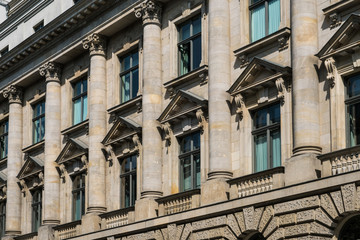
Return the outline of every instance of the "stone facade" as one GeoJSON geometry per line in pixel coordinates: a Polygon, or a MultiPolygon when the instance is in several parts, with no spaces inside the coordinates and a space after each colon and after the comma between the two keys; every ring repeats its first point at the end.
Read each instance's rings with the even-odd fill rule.
{"type": "Polygon", "coordinates": [[[358,96],[352,97],[350,81],[360,76],[360,5],[358,0],[265,0],[254,3],[250,0],[60,0],[13,0],[0,2],[0,19],[5,19],[0,25],[0,184],[0,236],[5,240],[89,239],[110,240],[245,239],[341,239],[352,220],[360,217],[360,148],[349,129],[359,121],[351,115],[350,105],[358,111],[358,96]],[[256,12],[262,7],[269,19],[276,15],[276,28],[264,19],[264,35],[258,38],[256,12]],[[259,152],[256,138],[264,135],[267,148],[259,152]]]}

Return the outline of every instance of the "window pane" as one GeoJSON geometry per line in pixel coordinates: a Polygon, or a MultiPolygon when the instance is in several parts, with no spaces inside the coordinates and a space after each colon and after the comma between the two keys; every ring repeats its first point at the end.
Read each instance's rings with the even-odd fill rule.
{"type": "Polygon", "coordinates": [[[276,105],[274,105],[269,108],[270,119],[270,123],[279,123],[280,121],[280,105],[278,104],[276,105]]]}
{"type": "Polygon", "coordinates": [[[45,117],[43,117],[40,119],[41,123],[40,135],[41,135],[40,139],[41,141],[44,137],[45,131],[45,117]]]}
{"type": "Polygon", "coordinates": [[[74,101],[74,103],[73,110],[74,108],[73,117],[73,123],[76,124],[80,123],[82,121],[81,116],[82,118],[81,113],[82,115],[81,110],[81,99],[79,98],[74,101]]]}
{"type": "Polygon", "coordinates": [[[188,73],[190,70],[190,42],[180,45],[179,46],[180,64],[180,75],[182,75],[188,73]]]}
{"type": "Polygon", "coordinates": [[[129,69],[130,68],[130,64],[131,56],[129,55],[127,56],[122,59],[121,66],[121,71],[124,71],[129,69]]]}
{"type": "Polygon", "coordinates": [[[134,53],[132,55],[132,67],[133,67],[139,64],[138,53],[138,52],[134,53]]]}
{"type": "Polygon", "coordinates": [[[187,23],[183,25],[182,26],[180,29],[180,41],[184,40],[190,37],[190,22],[187,23]]]}
{"type": "Polygon", "coordinates": [[[136,162],[136,155],[135,155],[131,157],[131,166],[132,164],[131,169],[132,170],[136,170],[137,163],[136,162]]]}
{"type": "Polygon", "coordinates": [[[266,33],[265,28],[265,5],[263,4],[259,6],[258,6],[251,11],[251,38],[253,42],[259,39],[264,37],[266,33]]]}
{"type": "Polygon", "coordinates": [[[129,207],[130,205],[130,178],[129,176],[123,178],[124,183],[125,199],[125,207],[129,207]]]}
{"type": "Polygon", "coordinates": [[[132,181],[131,196],[131,201],[130,206],[131,206],[135,205],[136,195],[136,175],[132,175],[132,181]]]}
{"type": "Polygon", "coordinates": [[[191,172],[191,162],[190,157],[187,157],[182,160],[183,162],[182,167],[183,165],[183,178],[182,176],[183,182],[183,190],[186,191],[192,189],[191,172]]]}
{"type": "Polygon", "coordinates": [[[187,136],[183,138],[182,137],[181,146],[181,153],[183,153],[191,151],[191,138],[192,138],[190,134],[189,136],[187,136]]]}
{"type": "Polygon", "coordinates": [[[136,69],[132,71],[132,94],[131,98],[133,98],[137,96],[139,87],[138,73],[138,69],[136,69]]]}
{"type": "Polygon", "coordinates": [[[349,116],[350,138],[350,146],[354,146],[359,144],[360,142],[360,103],[355,104],[351,105],[348,108],[349,116]]]}
{"type": "Polygon", "coordinates": [[[196,154],[195,156],[194,154],[194,160],[195,176],[195,188],[199,188],[201,184],[201,177],[200,168],[201,170],[200,165],[200,154],[196,154]]]}
{"type": "Polygon", "coordinates": [[[73,194],[74,211],[74,218],[75,222],[76,220],[80,220],[81,218],[81,203],[80,194],[76,193],[73,194]]]}
{"type": "Polygon", "coordinates": [[[268,112],[266,108],[265,109],[261,109],[257,111],[254,115],[255,121],[255,128],[257,128],[262,127],[267,125],[267,112],[268,112]]]}
{"type": "Polygon", "coordinates": [[[262,171],[268,169],[267,158],[267,138],[266,134],[262,135],[255,136],[255,158],[256,156],[255,164],[255,172],[257,172],[262,171]]]}
{"type": "Polygon", "coordinates": [[[357,76],[354,76],[350,78],[349,79],[349,84],[348,93],[349,97],[352,97],[360,94],[360,75],[355,75],[357,76]]]}
{"type": "Polygon", "coordinates": [[[272,144],[272,167],[277,167],[281,166],[281,142],[280,131],[275,131],[271,133],[272,144]]]}
{"type": "Polygon", "coordinates": [[[280,8],[280,0],[270,0],[269,3],[269,20],[268,18],[269,24],[269,34],[270,34],[277,31],[279,28],[281,15],[280,8]]]}
{"type": "Polygon", "coordinates": [[[81,94],[81,81],[80,81],[76,83],[75,82],[74,89],[74,96],[77,96],[81,94]]]}
{"type": "Polygon", "coordinates": [[[200,66],[201,58],[201,35],[193,40],[193,68],[191,69],[195,69],[199,67],[200,66]]]}
{"type": "Polygon", "coordinates": [[[121,81],[122,79],[122,102],[128,101],[130,98],[130,73],[125,74],[127,75],[122,76],[121,81]]]}
{"type": "Polygon", "coordinates": [[[191,35],[194,35],[200,32],[201,32],[201,18],[199,17],[195,19],[194,19],[192,23],[193,25],[193,34],[191,35]]]}
{"type": "Polygon", "coordinates": [[[40,119],[39,119],[35,121],[34,122],[34,137],[33,142],[35,143],[39,142],[40,138],[40,119]]]}
{"type": "Polygon", "coordinates": [[[84,121],[87,117],[87,96],[86,94],[83,98],[83,113],[81,121],[84,121]]]}
{"type": "Polygon", "coordinates": [[[193,150],[200,149],[200,133],[198,132],[194,134],[193,137],[193,150]]]}
{"type": "Polygon", "coordinates": [[[82,81],[82,93],[88,92],[87,91],[87,78],[84,78],[82,81]]]}

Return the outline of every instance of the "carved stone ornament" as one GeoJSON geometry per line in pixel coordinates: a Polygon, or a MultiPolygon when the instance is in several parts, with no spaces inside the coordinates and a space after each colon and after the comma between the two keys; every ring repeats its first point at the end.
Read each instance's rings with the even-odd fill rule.
{"type": "Polygon", "coordinates": [[[155,24],[159,24],[160,26],[161,12],[161,6],[157,1],[151,0],[146,0],[146,1],[142,3],[139,7],[137,7],[133,10],[135,11],[135,15],[137,18],[141,18],[142,16],[143,23],[144,25],[150,23],[155,24]]]}
{"type": "Polygon", "coordinates": [[[333,88],[335,85],[335,69],[336,71],[335,60],[331,57],[329,58],[328,58],[324,61],[325,67],[327,71],[327,77],[326,77],[329,82],[330,87],[333,88]]]}
{"type": "Polygon", "coordinates": [[[114,153],[113,149],[111,145],[109,145],[104,148],[104,149],[106,153],[107,157],[106,158],[107,161],[109,161],[109,165],[112,166],[113,162],[113,157],[112,157],[113,155],[112,154],[114,153]]]}
{"type": "Polygon", "coordinates": [[[276,87],[278,91],[278,95],[277,96],[279,100],[280,98],[280,103],[283,105],[285,101],[285,94],[286,88],[285,83],[283,78],[278,78],[275,82],[276,87]]]}
{"type": "Polygon", "coordinates": [[[94,33],[90,35],[83,40],[83,48],[85,49],[89,49],[90,53],[90,55],[105,55],[106,45],[106,38],[100,34],[94,33]]]}
{"type": "Polygon", "coordinates": [[[208,79],[208,73],[206,72],[202,73],[199,75],[200,80],[201,78],[200,85],[200,86],[204,85],[208,83],[208,81],[209,77],[208,79]]]}
{"type": "Polygon", "coordinates": [[[62,65],[55,62],[49,62],[47,63],[46,63],[39,68],[39,72],[41,76],[45,76],[46,80],[46,82],[54,81],[59,82],[60,80],[62,65]]]}
{"type": "Polygon", "coordinates": [[[283,36],[279,38],[278,39],[278,43],[279,51],[280,51],[284,50],[288,48],[289,44],[288,45],[289,36],[283,36]]]}
{"type": "Polygon", "coordinates": [[[330,28],[332,29],[340,25],[341,23],[341,17],[336,13],[331,13],[333,14],[329,15],[330,23],[330,28]]]}
{"type": "Polygon", "coordinates": [[[247,56],[248,55],[244,55],[244,54],[238,57],[238,58],[240,62],[240,67],[244,67],[249,64],[249,60],[247,56]]]}
{"type": "Polygon", "coordinates": [[[26,192],[27,187],[26,183],[24,179],[22,179],[19,181],[21,188],[21,192],[25,194],[26,192]]]}
{"type": "Polygon", "coordinates": [[[14,85],[10,85],[10,86],[6,88],[3,92],[3,94],[4,98],[8,98],[10,104],[11,103],[17,103],[21,104],[22,102],[22,88],[19,87],[14,85]]]}
{"type": "Polygon", "coordinates": [[[83,165],[83,168],[81,169],[87,169],[88,167],[88,163],[87,156],[86,155],[82,155],[81,157],[81,161],[83,165]]]}
{"type": "Polygon", "coordinates": [[[7,195],[7,187],[8,186],[4,185],[1,190],[0,197],[1,201],[2,200],[6,199],[7,195]]]}
{"type": "Polygon", "coordinates": [[[169,147],[171,144],[171,127],[170,123],[166,122],[167,123],[161,124],[161,130],[163,131],[164,135],[164,139],[169,147]]]}
{"type": "Polygon", "coordinates": [[[60,177],[63,181],[64,182],[65,182],[65,178],[66,168],[64,164],[60,164],[59,167],[60,173],[60,177]]]}
{"type": "Polygon", "coordinates": [[[38,175],[39,181],[39,185],[45,184],[44,183],[44,173],[42,172],[41,171],[38,175]]]}
{"type": "Polygon", "coordinates": [[[139,154],[141,146],[141,142],[139,137],[138,134],[134,134],[136,135],[133,135],[132,140],[134,144],[135,148],[136,151],[137,149],[138,153],[139,154]]]}
{"type": "Polygon", "coordinates": [[[196,112],[196,117],[199,123],[198,124],[198,125],[201,129],[201,134],[202,134],[204,130],[204,126],[206,122],[206,117],[205,119],[204,113],[202,109],[198,109],[196,112]]]}
{"type": "Polygon", "coordinates": [[[243,110],[245,106],[244,99],[242,95],[242,94],[238,93],[240,94],[235,95],[234,100],[236,107],[236,113],[239,115],[240,119],[241,121],[243,117],[243,110]]]}

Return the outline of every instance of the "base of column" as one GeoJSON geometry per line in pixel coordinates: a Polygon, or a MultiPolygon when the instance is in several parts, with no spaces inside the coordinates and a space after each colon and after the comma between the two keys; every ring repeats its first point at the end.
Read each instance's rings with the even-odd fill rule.
{"type": "Polygon", "coordinates": [[[285,186],[287,186],[305,182],[317,179],[321,177],[321,163],[316,154],[310,153],[305,154],[296,155],[286,160],[284,165],[285,167],[285,186]]]}
{"type": "Polygon", "coordinates": [[[81,221],[81,234],[84,234],[100,230],[101,223],[101,219],[99,215],[96,213],[88,213],[84,215],[83,214],[81,221]]]}
{"type": "Polygon", "coordinates": [[[43,225],[56,225],[60,224],[60,220],[44,220],[43,223],[43,225]]]}
{"type": "Polygon", "coordinates": [[[215,179],[210,179],[201,186],[201,206],[212,204],[229,200],[229,193],[230,189],[229,185],[226,181],[227,179],[222,178],[219,178],[215,179]]]}
{"type": "Polygon", "coordinates": [[[87,214],[90,213],[88,214],[92,213],[97,214],[105,213],[107,210],[107,208],[106,207],[88,207],[87,210],[87,214]]]}
{"type": "Polygon", "coordinates": [[[142,192],[141,193],[141,198],[154,198],[154,199],[158,198],[162,196],[162,192],[158,191],[144,191],[142,192]]]}
{"type": "Polygon", "coordinates": [[[157,217],[158,215],[158,203],[152,198],[143,198],[138,200],[137,200],[135,204],[135,221],[139,221],[157,217]]]}
{"type": "Polygon", "coordinates": [[[53,227],[57,225],[55,224],[51,225],[44,225],[39,227],[38,232],[38,239],[44,239],[53,240],[55,239],[54,232],[55,232],[53,228],[53,227]]]}

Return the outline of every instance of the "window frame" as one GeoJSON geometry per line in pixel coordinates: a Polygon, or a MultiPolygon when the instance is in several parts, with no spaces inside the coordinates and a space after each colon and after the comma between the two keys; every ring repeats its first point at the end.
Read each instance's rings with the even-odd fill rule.
{"type": "Polygon", "coordinates": [[[200,188],[201,184],[201,177],[200,180],[197,187],[196,180],[196,173],[197,175],[195,164],[195,160],[194,156],[199,155],[200,168],[199,169],[199,174],[201,174],[201,132],[198,130],[196,130],[191,132],[177,137],[177,138],[179,145],[179,153],[178,157],[179,161],[179,178],[180,192],[183,192],[195,189],[200,188]],[[191,172],[191,188],[189,189],[185,189],[184,178],[184,163],[185,158],[190,156],[191,172]],[[194,135],[198,135],[199,147],[198,149],[194,149],[193,138],[191,138],[190,151],[185,152],[181,152],[182,150],[182,142],[186,137],[191,136],[193,137],[194,135]]]}
{"type": "Polygon", "coordinates": [[[32,227],[32,232],[37,232],[42,223],[42,188],[37,188],[31,192],[32,196],[31,208],[32,214],[31,213],[32,220],[31,229],[32,227]],[[39,200],[35,202],[35,195],[37,195],[38,199],[39,200]]]}
{"type": "Polygon", "coordinates": [[[120,79],[120,103],[124,103],[131,100],[135,98],[139,95],[140,89],[140,62],[140,56],[139,49],[135,49],[126,53],[121,56],[119,56],[120,68],[120,75],[119,73],[120,79]],[[123,100],[123,93],[122,95],[123,89],[123,84],[122,77],[126,75],[126,74],[130,73],[130,86],[129,88],[130,92],[130,96],[128,100],[123,100]],[[138,78],[138,90],[136,95],[133,94],[133,73],[137,68],[138,72],[137,70],[138,78]],[[130,66],[127,70],[122,70],[123,63],[122,63],[124,59],[129,56],[130,56],[130,66]],[[133,65],[133,55],[137,53],[138,60],[137,65],[133,65]]]}
{"type": "Polygon", "coordinates": [[[125,208],[134,206],[137,198],[137,184],[138,186],[137,179],[137,169],[138,165],[137,160],[137,154],[133,154],[120,159],[120,190],[121,194],[120,203],[121,208],[125,208]],[[122,183],[123,179],[126,179],[124,178],[129,178],[130,185],[129,198],[129,205],[127,205],[125,200],[126,196],[125,184],[122,183]],[[128,160],[130,160],[129,168],[130,170],[126,172],[123,171],[123,167],[125,163],[128,160]],[[133,168],[133,161],[136,161],[135,168],[133,168]],[[135,180],[135,189],[133,186],[133,180],[135,180]]]}
{"type": "Polygon", "coordinates": [[[72,220],[74,221],[81,220],[82,215],[85,215],[86,195],[85,190],[86,192],[86,174],[84,171],[72,176],[72,188],[71,192],[72,204],[72,220]],[[77,209],[76,202],[76,194],[80,194],[80,209],[77,209]],[[76,180],[79,180],[79,188],[76,187],[76,180]],[[79,219],[77,219],[78,212],[80,215],[79,219]]]}
{"type": "Polygon", "coordinates": [[[32,124],[32,136],[33,134],[32,140],[33,144],[35,144],[43,140],[45,136],[45,99],[42,99],[42,100],[35,102],[37,103],[32,104],[33,113],[32,124]],[[35,139],[35,133],[39,128],[40,130],[40,135],[41,135],[42,119],[44,119],[44,132],[43,136],[39,136],[41,137],[39,139],[35,139]],[[36,109],[40,104],[40,114],[38,115],[36,115],[36,109]],[[35,122],[38,121],[39,121],[39,126],[37,129],[35,126],[35,122]],[[42,106],[43,103],[43,107],[42,106]],[[43,112],[42,110],[43,109],[43,112]]]}
{"type": "Polygon", "coordinates": [[[0,135],[0,159],[3,159],[7,157],[8,155],[8,139],[9,127],[9,123],[8,119],[7,119],[0,121],[0,130],[3,129],[4,129],[3,126],[6,125],[7,127],[5,129],[8,131],[1,132],[0,135]],[[4,140],[4,137],[6,142],[6,146],[3,150],[2,145],[4,140]],[[3,155],[3,151],[4,151],[4,156],[1,155],[3,155]]]}
{"type": "Polygon", "coordinates": [[[251,111],[252,125],[252,131],[251,131],[253,146],[253,171],[254,173],[263,171],[274,168],[274,162],[272,148],[272,141],[271,133],[278,131],[280,136],[280,166],[281,166],[281,139],[281,105],[278,101],[256,109],[251,111]],[[257,167],[256,144],[256,136],[264,135],[266,133],[267,151],[267,168],[262,170],[256,171],[257,167]],[[266,118],[266,125],[261,127],[257,128],[255,123],[256,121],[255,114],[260,111],[266,109],[267,109],[266,118]],[[279,122],[271,123],[269,109],[277,105],[279,109],[279,122]]]}
{"type": "Polygon", "coordinates": [[[189,19],[177,25],[177,42],[178,70],[178,76],[182,76],[188,73],[201,67],[202,53],[202,30],[203,32],[202,25],[202,18],[201,14],[195,14],[197,15],[193,16],[189,19]],[[190,62],[189,64],[190,66],[187,72],[185,73],[181,73],[181,61],[180,46],[186,44],[190,42],[190,48],[189,52],[190,54],[189,58],[190,62]],[[194,39],[198,38],[199,36],[200,38],[200,45],[201,43],[200,52],[200,61],[199,66],[195,67],[194,66],[194,60],[193,62],[194,54],[194,50],[193,43],[194,39]],[[189,23],[190,21],[190,36],[184,40],[180,40],[181,38],[181,28],[185,25],[189,23]],[[193,22],[198,19],[200,20],[200,32],[193,34],[193,26],[192,22],[193,22]]]}
{"type": "Polygon", "coordinates": [[[349,147],[353,147],[359,145],[360,145],[360,141],[359,143],[355,143],[355,145],[351,145],[351,139],[350,134],[351,136],[350,116],[349,107],[353,105],[360,104],[360,92],[358,95],[350,97],[349,95],[350,87],[350,80],[353,76],[354,77],[358,76],[358,80],[360,84],[360,72],[357,72],[357,73],[350,75],[345,78],[345,102],[344,100],[345,108],[345,115],[346,125],[345,123],[346,131],[346,146],[349,147]]]}
{"type": "Polygon", "coordinates": [[[1,237],[5,236],[6,224],[6,200],[4,201],[0,201],[0,237],[1,237]]]}
{"type": "Polygon", "coordinates": [[[88,80],[87,76],[83,76],[78,80],[71,83],[72,87],[73,94],[72,101],[72,125],[76,125],[81,123],[85,121],[87,119],[88,111],[88,80]],[[75,123],[75,101],[79,99],[80,97],[81,101],[81,115],[80,119],[81,119],[79,122],[75,123]],[[76,95],[75,88],[78,83],[82,84],[81,85],[81,90],[79,95],[76,95]],[[85,111],[84,103],[84,99],[85,95],[87,99],[86,110],[87,114],[84,118],[84,109],[85,111]],[[83,90],[84,86],[83,82],[86,82],[86,91],[84,92],[83,90]]]}

